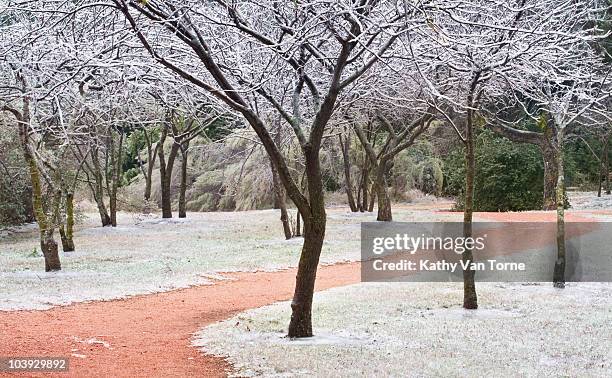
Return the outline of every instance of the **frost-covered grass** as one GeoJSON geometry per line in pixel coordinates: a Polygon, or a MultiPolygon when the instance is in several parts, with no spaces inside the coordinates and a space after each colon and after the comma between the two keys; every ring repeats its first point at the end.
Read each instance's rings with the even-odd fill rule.
{"type": "MultiPolygon", "coordinates": [[[[117,298],[132,295],[164,291],[208,282],[209,275],[219,272],[265,270],[273,270],[297,265],[302,239],[284,240],[277,210],[264,210],[226,213],[189,213],[187,219],[166,220],[151,216],[144,219],[134,214],[120,213],[118,228],[100,228],[95,214],[90,214],[75,234],[76,253],[61,253],[63,271],[55,273],[45,273],[43,259],[39,250],[35,224],[26,226],[10,236],[0,236],[0,310],[39,309],[81,301],[117,298]]],[[[374,221],[376,214],[353,214],[342,208],[333,208],[328,211],[328,224],[327,235],[321,258],[323,264],[359,260],[360,221],[374,221]]],[[[417,204],[396,207],[395,215],[398,220],[427,220],[448,219],[449,215],[439,215],[417,204]]]]}
{"type": "Polygon", "coordinates": [[[565,290],[554,289],[548,284],[531,285],[478,283],[480,310],[461,309],[462,289],[460,284],[436,283],[364,283],[316,293],[313,315],[315,337],[296,341],[284,338],[290,314],[290,304],[284,302],[245,312],[225,321],[209,326],[196,335],[195,344],[207,352],[227,357],[237,370],[237,376],[368,377],[372,376],[445,377],[484,376],[497,377],[537,377],[550,376],[611,377],[612,371],[612,284],[570,283],[565,290]]]}
{"type": "Polygon", "coordinates": [[[572,210],[585,210],[589,209],[594,210],[598,209],[605,210],[612,210],[612,195],[606,195],[604,190],[601,197],[597,197],[597,192],[568,192],[568,195],[572,210]]]}

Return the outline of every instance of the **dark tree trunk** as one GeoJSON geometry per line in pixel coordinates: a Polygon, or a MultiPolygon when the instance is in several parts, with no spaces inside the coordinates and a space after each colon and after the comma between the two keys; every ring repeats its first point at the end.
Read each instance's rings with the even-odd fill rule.
{"type": "Polygon", "coordinates": [[[155,162],[157,155],[158,149],[160,145],[159,143],[156,144],[154,149],[152,144],[151,137],[146,130],[143,131],[147,146],[147,157],[148,157],[146,174],[144,171],[145,183],[144,200],[150,200],[152,188],[152,175],[154,170],[155,162]]]}
{"type": "Polygon", "coordinates": [[[115,149],[114,137],[111,131],[111,147],[110,152],[111,156],[110,160],[111,164],[111,183],[109,193],[110,223],[112,227],[117,227],[117,194],[119,182],[121,174],[122,164],[122,154],[124,134],[120,130],[119,142],[118,147],[115,149]]]}
{"type": "Polygon", "coordinates": [[[609,134],[606,138],[605,151],[604,156],[605,160],[604,165],[606,192],[607,196],[611,194],[610,183],[609,176],[610,178],[609,165],[609,140],[610,136],[609,134]]]}
{"type": "Polygon", "coordinates": [[[296,214],[296,227],[294,232],[294,236],[298,237],[302,236],[301,217],[299,210],[298,210],[296,214]]]}
{"type": "Polygon", "coordinates": [[[378,195],[378,191],[376,182],[373,182],[371,187],[370,190],[370,194],[368,206],[367,212],[373,212],[376,201],[378,195]]]}
{"type": "Polygon", "coordinates": [[[182,160],[181,165],[181,177],[179,197],[179,218],[186,218],[186,199],[187,181],[187,177],[188,159],[188,155],[189,141],[186,141],[181,147],[182,160]]]}
{"type": "Polygon", "coordinates": [[[92,152],[92,163],[91,172],[94,178],[94,182],[90,186],[94,200],[97,206],[103,228],[111,224],[111,220],[104,202],[104,187],[102,170],[99,159],[98,153],[98,149],[96,147],[92,152]]]}
{"type": "MultiPolygon", "coordinates": [[[[52,220],[49,220],[44,210],[42,191],[42,186],[40,178],[40,174],[32,157],[26,157],[30,168],[33,191],[33,206],[40,232],[40,243],[45,262],[45,272],[62,270],[58,251],[58,246],[54,239],[54,225],[52,220]]],[[[55,201],[59,207],[59,198],[55,201]]]]}
{"type": "Polygon", "coordinates": [[[340,146],[342,152],[343,158],[343,164],[344,172],[345,184],[347,199],[351,212],[357,212],[358,210],[355,200],[353,191],[353,187],[351,179],[350,164],[350,157],[349,155],[350,141],[348,137],[346,141],[343,141],[342,135],[338,135],[340,146]]]}
{"type": "Polygon", "coordinates": [[[357,191],[356,205],[357,205],[359,213],[364,211],[362,204],[361,197],[362,193],[362,189],[361,180],[358,184],[357,191]]]}
{"type": "Polygon", "coordinates": [[[147,170],[150,173],[145,176],[145,182],[144,199],[148,201],[150,200],[152,189],[152,177],[151,175],[153,170],[153,166],[151,164],[150,168],[148,165],[147,170]]]}
{"type": "Polygon", "coordinates": [[[103,227],[110,226],[111,224],[111,219],[109,215],[103,202],[103,199],[101,199],[100,202],[96,201],[97,202],[97,206],[101,220],[102,225],[103,227]]]}
{"type": "Polygon", "coordinates": [[[32,191],[30,186],[26,186],[21,193],[21,203],[23,203],[24,209],[24,218],[25,222],[29,222],[30,223],[35,221],[35,217],[32,202],[32,191]]]}
{"type": "Polygon", "coordinates": [[[179,146],[175,140],[173,143],[166,163],[164,149],[164,144],[167,134],[167,129],[162,130],[162,136],[160,140],[160,145],[158,153],[160,168],[161,196],[162,218],[172,218],[171,193],[172,172],[176,156],[179,150],[179,146]]]}
{"type": "Polygon", "coordinates": [[[604,180],[606,180],[607,172],[607,162],[608,146],[609,136],[606,136],[599,159],[600,167],[599,179],[598,188],[598,197],[601,197],[603,188],[604,180]]]}
{"type": "Polygon", "coordinates": [[[272,180],[274,195],[275,208],[280,210],[281,215],[280,218],[282,225],[285,238],[288,240],[292,238],[293,234],[289,220],[286,202],[286,194],[281,182],[278,172],[272,160],[270,162],[271,166],[272,180]]]}
{"type": "Polygon", "coordinates": [[[559,155],[554,145],[554,140],[547,139],[540,144],[540,149],[543,157],[544,165],[543,208],[543,210],[552,210],[556,209],[556,191],[558,176],[558,163],[559,155]]]}
{"type": "MultiPolygon", "coordinates": [[[[470,105],[467,111],[465,149],[466,178],[465,185],[465,204],[464,213],[463,234],[464,238],[468,238],[472,237],[472,229],[474,193],[475,163],[475,142],[473,132],[473,112],[470,105]]],[[[478,308],[475,284],[475,271],[470,269],[470,265],[473,261],[473,256],[471,248],[466,248],[462,256],[462,261],[467,265],[467,269],[463,269],[464,291],[464,300],[463,307],[466,309],[476,309],[478,308]]],[[[468,100],[468,104],[472,104],[471,95],[468,100]]]]}
{"type": "Polygon", "coordinates": [[[309,216],[304,218],[304,242],[299,262],[294,295],[291,305],[292,313],[288,333],[289,338],[306,337],[312,337],[312,305],[317,269],[325,235],[326,223],[326,216],[322,181],[319,158],[319,148],[305,147],[306,169],[310,210],[309,216]]]}
{"type": "Polygon", "coordinates": [[[304,337],[308,337],[312,336],[312,323],[311,319],[312,309],[312,302],[314,291],[314,287],[319,259],[323,243],[325,232],[325,214],[322,219],[320,215],[310,220],[304,220],[304,241],[296,279],[296,285],[293,300],[291,304],[292,314],[288,334],[289,338],[304,337]]]}
{"type": "MultiPolygon", "coordinates": [[[[375,184],[372,191],[377,193],[378,203],[378,208],[377,221],[392,222],[392,217],[391,202],[389,196],[385,173],[387,169],[387,161],[381,161],[378,168],[376,172],[375,184]]],[[[374,202],[372,200],[371,204],[374,202]]]]}
{"type": "Polygon", "coordinates": [[[563,128],[559,127],[557,131],[556,142],[558,157],[558,178],[556,190],[557,227],[557,258],[555,264],[553,276],[553,285],[557,288],[564,288],[565,286],[566,249],[565,242],[565,225],[564,212],[565,206],[564,177],[563,146],[563,128]]]}
{"type": "Polygon", "coordinates": [[[59,258],[58,247],[57,243],[54,239],[52,230],[51,232],[44,231],[46,232],[41,232],[41,241],[40,243],[45,262],[45,272],[56,271],[61,271],[61,263],[59,258]]]}
{"type": "Polygon", "coordinates": [[[29,98],[25,97],[23,101],[23,111],[22,115],[16,114],[19,122],[18,127],[20,140],[23,150],[25,160],[29,169],[32,189],[32,204],[34,213],[39,229],[41,250],[43,254],[45,262],[45,272],[61,270],[61,264],[59,256],[57,244],[54,239],[54,234],[55,222],[59,209],[61,198],[61,192],[56,191],[55,198],[53,202],[53,208],[50,215],[51,219],[47,216],[44,205],[41,175],[34,156],[30,149],[28,135],[29,124],[30,122],[29,98]],[[59,197],[56,193],[59,192],[59,197]]]}
{"type": "Polygon", "coordinates": [[[112,141],[110,145],[111,147],[110,152],[110,160],[111,182],[109,187],[108,185],[109,204],[110,220],[112,228],[117,226],[117,208],[116,185],[116,161],[118,158],[116,155],[114,143],[114,137],[111,131],[111,135],[110,137],[112,141]]]}
{"type": "Polygon", "coordinates": [[[364,165],[362,171],[361,189],[362,197],[362,201],[360,207],[360,212],[368,211],[369,207],[368,206],[368,193],[369,171],[369,163],[368,159],[367,154],[364,154],[364,165]]]}
{"type": "Polygon", "coordinates": [[[66,224],[65,229],[63,223],[60,228],[60,233],[62,242],[63,252],[70,252],[75,251],[75,247],[73,238],[74,228],[74,194],[70,192],[67,192],[65,200],[66,224]]]}

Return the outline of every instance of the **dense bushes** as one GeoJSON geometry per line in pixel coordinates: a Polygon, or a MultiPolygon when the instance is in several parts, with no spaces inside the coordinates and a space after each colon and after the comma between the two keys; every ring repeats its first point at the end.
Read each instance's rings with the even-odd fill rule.
{"type": "MultiPolygon", "coordinates": [[[[273,206],[272,178],[269,160],[262,148],[249,143],[251,135],[247,132],[242,131],[220,143],[212,143],[207,139],[196,139],[192,145],[193,150],[190,155],[187,196],[187,211],[225,211],[269,208],[273,206]]],[[[543,164],[541,154],[536,146],[514,143],[487,130],[479,133],[477,141],[475,196],[475,211],[516,211],[542,208],[543,186],[543,164]]],[[[421,140],[396,156],[387,178],[391,197],[396,201],[410,201],[416,192],[432,195],[447,195],[456,197],[458,210],[462,208],[465,169],[463,151],[459,144],[438,145],[426,140],[421,140]]],[[[321,155],[324,182],[327,193],[338,193],[337,199],[346,199],[342,158],[334,144],[324,145],[321,155]]],[[[566,181],[569,186],[592,180],[594,168],[584,147],[569,140],[565,153],[566,169],[566,181]]],[[[359,143],[353,138],[349,151],[353,189],[355,193],[361,183],[364,154],[359,143]]],[[[303,165],[293,159],[298,146],[283,146],[286,154],[291,156],[294,163],[290,168],[296,181],[301,184],[303,165]]],[[[153,202],[159,198],[159,175],[156,167],[153,173],[153,202]]],[[[139,174],[132,182],[130,190],[137,196],[141,194],[143,184],[139,174]]],[[[175,202],[178,194],[179,171],[175,170],[171,189],[175,202]]]]}
{"type": "Polygon", "coordinates": [[[413,189],[417,189],[426,194],[440,195],[442,190],[444,176],[443,175],[442,162],[435,155],[432,144],[425,141],[421,141],[397,155],[394,161],[391,184],[393,197],[398,200],[404,199],[406,193],[413,189]]]}
{"type": "MultiPolygon", "coordinates": [[[[501,211],[538,210],[542,208],[543,194],[543,164],[541,155],[536,146],[514,143],[504,138],[496,136],[490,131],[482,131],[477,137],[476,160],[475,195],[475,211],[501,211]]],[[[463,148],[456,148],[445,158],[444,167],[445,193],[457,197],[457,207],[461,210],[465,180],[465,172],[463,148]]]]}
{"type": "Polygon", "coordinates": [[[0,228],[7,226],[20,224],[26,222],[30,222],[34,220],[31,201],[31,191],[29,179],[21,151],[18,144],[14,143],[17,137],[16,130],[5,125],[0,120],[0,228]]]}

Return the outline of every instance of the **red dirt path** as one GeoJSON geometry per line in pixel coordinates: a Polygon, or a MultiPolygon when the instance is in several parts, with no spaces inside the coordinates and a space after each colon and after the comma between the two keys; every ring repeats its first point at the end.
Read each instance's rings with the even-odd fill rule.
{"type": "MultiPolygon", "coordinates": [[[[112,301],[84,303],[42,311],[0,312],[0,356],[70,356],[77,353],[85,358],[71,356],[69,372],[55,374],[55,376],[86,377],[204,377],[226,376],[230,367],[223,359],[204,355],[196,348],[190,346],[192,334],[203,326],[226,319],[244,310],[263,306],[277,301],[289,299],[292,295],[295,282],[295,268],[278,272],[240,273],[226,275],[236,280],[217,282],[213,285],[201,286],[153,295],[147,295],[112,301]],[[93,338],[108,343],[108,347],[100,343],[86,343],[93,338]]],[[[317,290],[356,283],[361,277],[358,263],[351,263],[320,267],[317,282],[317,290]]],[[[22,376],[34,376],[30,372],[22,376]]],[[[39,375],[49,377],[49,373],[39,375]]]]}

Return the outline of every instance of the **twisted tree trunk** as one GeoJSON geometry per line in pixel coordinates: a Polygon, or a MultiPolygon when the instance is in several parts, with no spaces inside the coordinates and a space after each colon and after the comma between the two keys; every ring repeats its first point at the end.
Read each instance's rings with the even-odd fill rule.
{"type": "Polygon", "coordinates": [[[310,213],[304,216],[304,240],[296,278],[296,285],[291,305],[292,311],[291,319],[287,335],[291,338],[312,336],[312,303],[316,274],[326,229],[326,215],[324,201],[324,194],[319,157],[319,148],[305,147],[306,172],[310,213]]]}

